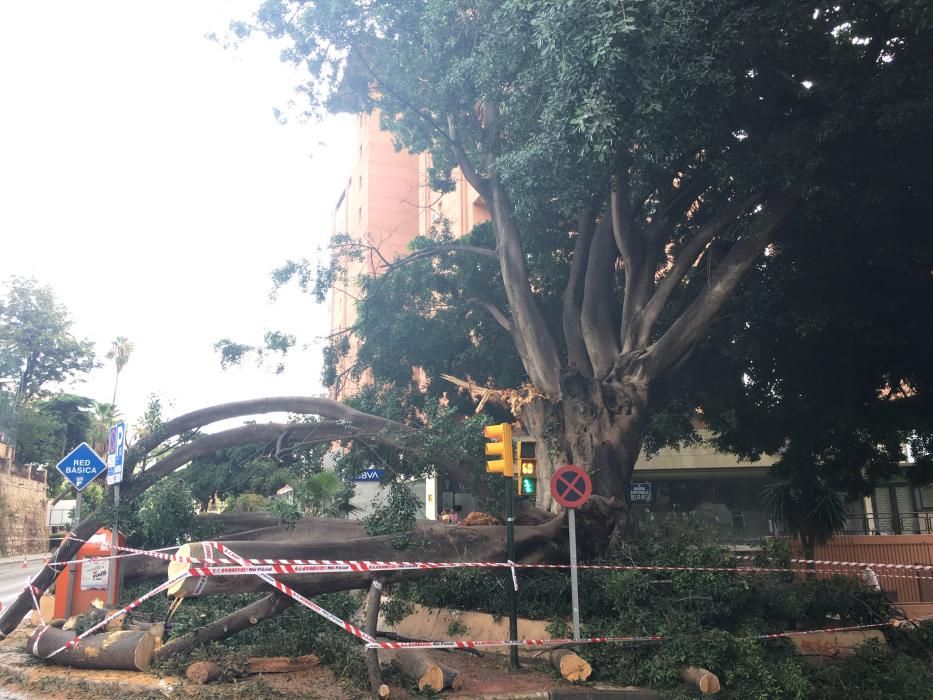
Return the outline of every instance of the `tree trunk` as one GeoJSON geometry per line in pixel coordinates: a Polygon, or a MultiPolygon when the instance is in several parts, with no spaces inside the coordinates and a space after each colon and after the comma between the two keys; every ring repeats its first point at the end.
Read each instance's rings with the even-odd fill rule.
{"type": "Polygon", "coordinates": [[[648,383],[642,371],[636,366],[617,380],[601,381],[586,377],[575,371],[566,372],[562,378],[563,399],[558,405],[540,396],[521,408],[520,417],[523,424],[539,445],[536,454],[539,476],[537,503],[539,507],[558,510],[550,495],[549,484],[554,469],[567,464],[575,464],[587,470],[593,480],[594,492],[614,500],[617,505],[622,526],[627,520],[628,491],[635,465],[640,453],[647,421],[648,383]]]}
{"type": "Polygon", "coordinates": [[[295,604],[292,599],[275,592],[268,595],[255,602],[204,626],[196,629],[163,645],[154,652],[154,660],[162,660],[179,653],[186,653],[195,647],[223,639],[273,616],[295,604]]]}
{"type": "MultiPolygon", "coordinates": [[[[318,531],[314,522],[300,533],[291,531],[280,541],[228,541],[223,543],[244,559],[358,560],[369,561],[463,561],[506,561],[505,526],[451,527],[432,521],[420,521],[409,536],[413,543],[413,548],[399,551],[392,546],[393,536],[389,535],[343,539],[338,531],[318,531]]],[[[541,525],[515,527],[516,559],[525,563],[565,562],[568,557],[564,518],[555,518],[541,525]]],[[[176,597],[266,590],[268,585],[255,575],[191,577],[183,579],[168,591],[176,597]]],[[[282,574],[275,577],[304,594],[310,594],[368,588],[373,573],[361,572],[310,574],[282,574]]],[[[384,582],[390,583],[433,574],[431,570],[384,571],[380,576],[384,582]]],[[[185,546],[194,557],[203,559],[205,548],[201,542],[185,546]]],[[[171,562],[168,577],[188,569],[187,563],[171,562]]],[[[592,526],[605,529],[604,513],[599,512],[592,526]]],[[[211,556],[219,556],[215,547],[211,556]]]]}
{"type": "MultiPolygon", "coordinates": [[[[49,659],[53,663],[81,668],[142,671],[148,669],[155,647],[155,638],[146,631],[121,631],[101,634],[93,634],[81,640],[76,646],[62,651],[49,659]]],[[[36,657],[44,659],[75,637],[75,633],[50,627],[40,627],[32,634],[27,643],[29,649],[36,657]]]]}
{"type": "Polygon", "coordinates": [[[416,649],[404,649],[402,650],[379,650],[379,658],[382,663],[390,662],[400,669],[403,673],[416,681],[420,690],[427,688],[439,692],[447,688],[456,689],[460,673],[457,669],[451,668],[437,662],[424,651],[416,649]]]}
{"type": "MultiPolygon", "coordinates": [[[[383,587],[379,578],[374,578],[371,583],[366,603],[366,609],[365,632],[372,637],[376,637],[379,611],[383,587]]],[[[380,697],[380,689],[383,685],[377,649],[367,649],[365,653],[367,671],[371,689],[371,697],[376,700],[380,697]]]]}

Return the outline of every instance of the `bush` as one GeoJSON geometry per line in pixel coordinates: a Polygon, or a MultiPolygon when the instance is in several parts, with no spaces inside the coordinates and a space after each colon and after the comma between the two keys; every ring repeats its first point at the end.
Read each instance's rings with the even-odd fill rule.
{"type": "MultiPolygon", "coordinates": [[[[717,673],[724,686],[720,697],[750,699],[835,697],[825,687],[846,688],[840,681],[859,670],[855,664],[846,673],[822,675],[802,662],[789,640],[757,640],[758,635],[781,631],[874,623],[889,619],[892,610],[882,594],[851,578],[801,581],[789,573],[744,574],[704,571],[583,570],[579,571],[582,636],[665,636],[664,642],[631,644],[600,644],[587,647],[585,655],[594,667],[593,681],[649,686],[686,696],[678,673],[686,665],[700,665],[717,673]]],[[[715,542],[715,532],[700,527],[688,517],[649,518],[638,524],[626,541],[608,553],[601,563],[712,567],[735,567],[734,553],[715,542]]],[[[464,569],[443,572],[396,588],[396,596],[428,605],[482,611],[504,617],[508,612],[509,570],[464,569]]],[[[550,621],[554,636],[569,636],[571,615],[569,575],[565,572],[519,570],[519,615],[550,621]]],[[[901,673],[920,661],[900,659],[901,653],[889,650],[891,658],[870,656],[872,673],[901,673]]],[[[767,542],[756,565],[788,566],[784,542],[767,542]]],[[[927,698],[928,692],[910,695],[921,685],[899,680],[891,683],[901,691],[886,697],[927,698]]],[[[915,639],[912,643],[917,649],[933,649],[930,640],[915,639]]]]}

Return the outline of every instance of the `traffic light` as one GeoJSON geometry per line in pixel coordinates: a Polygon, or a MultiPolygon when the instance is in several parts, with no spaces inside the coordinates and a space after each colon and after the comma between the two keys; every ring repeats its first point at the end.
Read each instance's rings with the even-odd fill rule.
{"type": "Polygon", "coordinates": [[[498,473],[510,479],[514,476],[514,453],[513,449],[511,425],[507,423],[503,423],[484,427],[483,431],[484,437],[493,441],[486,444],[485,451],[487,458],[487,471],[491,473],[498,473]]]}
{"type": "Polygon", "coordinates": [[[535,496],[537,491],[537,483],[538,475],[535,449],[536,443],[532,441],[521,441],[519,445],[518,470],[517,491],[518,495],[525,496],[535,496]]]}

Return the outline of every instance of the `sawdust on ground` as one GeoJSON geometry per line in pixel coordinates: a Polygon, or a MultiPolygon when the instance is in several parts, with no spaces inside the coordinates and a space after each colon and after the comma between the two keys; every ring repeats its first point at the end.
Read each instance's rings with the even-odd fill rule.
{"type": "MultiPolygon", "coordinates": [[[[25,652],[25,643],[34,628],[24,623],[14,634],[0,643],[0,689],[29,699],[56,700],[99,700],[122,699],[149,700],[185,698],[195,700],[233,699],[256,700],[273,697],[283,700],[291,698],[308,698],[312,700],[354,700],[370,697],[364,689],[367,679],[357,679],[359,685],[338,679],[328,667],[315,667],[297,672],[251,676],[236,682],[199,686],[179,677],[124,671],[74,669],[41,662],[25,652]]],[[[457,668],[461,673],[457,690],[445,691],[443,696],[452,700],[537,691],[571,685],[554,674],[542,659],[523,659],[521,668],[513,672],[508,670],[508,657],[490,653],[480,656],[459,651],[450,653],[436,652],[436,658],[446,665],[457,668]]],[[[407,700],[424,696],[407,687],[391,683],[391,700],[407,700]]]]}

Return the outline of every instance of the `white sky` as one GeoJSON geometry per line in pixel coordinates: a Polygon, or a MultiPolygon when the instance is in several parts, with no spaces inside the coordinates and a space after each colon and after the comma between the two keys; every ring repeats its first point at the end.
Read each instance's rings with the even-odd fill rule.
{"type": "MultiPolygon", "coordinates": [[[[352,126],[347,117],[322,123],[278,125],[272,107],[286,107],[302,75],[278,60],[278,47],[258,37],[233,51],[204,39],[205,32],[223,33],[230,20],[248,17],[260,0],[165,0],[161,1],[0,2],[0,284],[12,274],[33,277],[52,286],[75,320],[75,334],[94,340],[101,360],[117,335],[128,336],[136,348],[120,379],[118,405],[130,423],[139,417],[151,392],[174,404],[168,416],[228,400],[270,395],[319,393],[320,346],[294,355],[284,376],[251,365],[222,373],[211,345],[223,336],[246,342],[259,341],[265,329],[290,330],[306,343],[327,333],[326,311],[295,291],[270,304],[269,271],[290,257],[313,256],[329,235],[333,207],[350,169],[352,126]]],[[[69,390],[109,402],[113,388],[112,362],[69,390]]]]}

